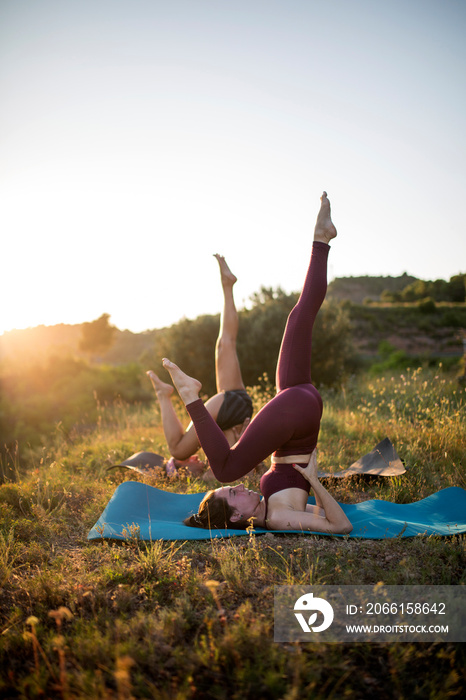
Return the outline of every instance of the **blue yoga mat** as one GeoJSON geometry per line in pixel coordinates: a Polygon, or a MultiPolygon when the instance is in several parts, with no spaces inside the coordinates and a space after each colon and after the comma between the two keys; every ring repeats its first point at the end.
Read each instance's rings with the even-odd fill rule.
{"type": "MultiPolygon", "coordinates": [[[[104,511],[87,536],[91,540],[103,538],[123,540],[132,535],[136,535],[143,540],[203,540],[215,537],[227,537],[248,535],[244,530],[225,529],[212,531],[185,526],[182,521],[192,512],[197,512],[198,506],[205,494],[178,494],[164,491],[139,482],[127,481],[118,486],[104,511]]],[[[449,487],[412,504],[396,504],[381,500],[370,500],[352,505],[340,504],[353,525],[353,530],[349,536],[353,538],[379,539],[433,534],[447,536],[466,532],[466,490],[456,487],[449,487]]],[[[300,533],[303,531],[280,531],[255,528],[255,534],[262,534],[268,532],[289,532],[300,533]]],[[[316,503],[311,497],[308,503],[316,503]]],[[[327,536],[323,533],[313,533],[327,536]]]]}

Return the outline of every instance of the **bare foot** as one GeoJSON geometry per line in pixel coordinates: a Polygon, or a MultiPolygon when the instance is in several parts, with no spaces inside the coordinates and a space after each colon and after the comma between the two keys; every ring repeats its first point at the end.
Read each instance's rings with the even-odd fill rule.
{"type": "Polygon", "coordinates": [[[195,401],[199,398],[199,394],[202,384],[197,380],[187,375],[175,364],[166,358],[163,358],[162,364],[169,372],[182,400],[186,405],[195,401]]]}
{"type": "Polygon", "coordinates": [[[222,286],[232,286],[237,282],[237,277],[232,273],[227,264],[224,257],[218,254],[214,254],[214,256],[217,260],[219,265],[221,276],[222,286]]]}
{"type": "Polygon", "coordinates": [[[321,207],[317,217],[314,234],[314,240],[323,242],[329,244],[330,241],[337,236],[337,231],[331,219],[330,203],[327,197],[327,194],[324,190],[321,200],[321,207]]]}
{"type": "Polygon", "coordinates": [[[151,370],[145,372],[149,377],[155,390],[156,394],[159,399],[165,398],[169,398],[173,393],[174,389],[171,385],[161,381],[159,377],[151,370]]]}

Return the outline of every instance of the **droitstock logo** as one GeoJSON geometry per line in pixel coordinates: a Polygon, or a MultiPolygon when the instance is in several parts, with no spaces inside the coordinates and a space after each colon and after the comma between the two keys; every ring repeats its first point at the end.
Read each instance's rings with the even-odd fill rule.
{"type": "Polygon", "coordinates": [[[311,592],[303,595],[295,602],[294,609],[294,613],[301,627],[304,632],[321,632],[329,628],[333,621],[334,617],[334,612],[332,607],[328,601],[322,598],[317,597],[311,592]],[[318,617],[318,611],[322,614],[323,620],[319,626],[313,626],[318,617]],[[306,622],[303,612],[309,616],[306,622]]]}
{"type": "Polygon", "coordinates": [[[379,583],[362,585],[316,585],[274,586],[274,641],[282,643],[299,642],[310,643],[347,642],[466,642],[466,586],[456,585],[387,585],[379,583]]]}

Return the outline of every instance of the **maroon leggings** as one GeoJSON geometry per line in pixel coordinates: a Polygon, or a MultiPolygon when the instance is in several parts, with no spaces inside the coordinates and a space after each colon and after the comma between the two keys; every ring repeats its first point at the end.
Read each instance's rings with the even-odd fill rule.
{"type": "Polygon", "coordinates": [[[322,412],[322,398],[311,382],[311,348],[313,324],[325,296],[327,287],[327,262],[329,245],[314,241],[310,264],[299,300],[289,315],[279,354],[276,379],[277,393],[255,416],[235,446],[230,448],[226,437],[206,409],[201,399],[186,406],[192,420],[199,440],[216,478],[223,483],[229,483],[242,477],[273,453],[277,456],[296,454],[310,454],[316,446],[322,412]]]}

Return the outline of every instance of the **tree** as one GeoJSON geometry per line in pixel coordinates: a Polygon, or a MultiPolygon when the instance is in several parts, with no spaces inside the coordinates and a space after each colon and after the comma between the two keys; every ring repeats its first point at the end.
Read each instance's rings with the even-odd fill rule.
{"type": "Polygon", "coordinates": [[[79,347],[82,351],[86,352],[92,355],[97,355],[104,352],[109,349],[113,342],[115,333],[117,329],[109,323],[110,315],[104,312],[96,321],[82,323],[82,329],[79,347]]]}
{"type": "Polygon", "coordinates": [[[202,384],[204,393],[211,395],[216,393],[215,372],[215,346],[219,328],[219,315],[202,315],[193,320],[185,318],[168,328],[161,330],[157,338],[156,351],[154,357],[155,366],[153,369],[161,376],[164,381],[171,381],[161,366],[162,358],[167,357],[178,365],[188,374],[197,378],[202,384]]]}
{"type": "Polygon", "coordinates": [[[353,344],[351,323],[348,311],[340,304],[329,301],[325,301],[317,316],[313,331],[312,356],[312,379],[316,386],[338,386],[349,372],[353,371],[355,363],[355,353],[353,344]]]}
{"type": "MultiPolygon", "coordinates": [[[[274,382],[278,355],[288,315],[299,297],[298,293],[287,294],[281,289],[262,288],[251,297],[253,307],[239,312],[239,329],[237,348],[243,379],[246,386],[257,386],[265,373],[274,382]]],[[[219,317],[203,315],[193,320],[185,319],[160,332],[152,359],[158,372],[165,381],[170,381],[161,366],[162,357],[166,356],[179,365],[185,372],[201,381],[204,393],[210,396],[216,392],[214,355],[219,326],[219,317]]],[[[318,314],[313,333],[312,362],[312,380],[318,385],[334,385],[339,383],[352,365],[354,360],[348,311],[339,303],[326,301],[318,314]]]]}
{"type": "Polygon", "coordinates": [[[238,353],[244,382],[248,386],[256,385],[265,372],[274,383],[277,360],[283,334],[288,315],[298,299],[298,293],[287,294],[280,288],[275,289],[261,287],[260,291],[250,297],[253,305],[251,309],[245,310],[240,313],[240,322],[238,340],[238,353]]]}
{"type": "MultiPolygon", "coordinates": [[[[288,315],[299,297],[298,293],[285,294],[280,288],[273,290],[263,289],[251,299],[257,302],[255,306],[241,315],[238,349],[245,385],[255,385],[265,372],[274,383],[278,355],[288,315]]],[[[354,361],[349,314],[341,303],[326,300],[319,312],[314,325],[312,345],[312,381],[318,386],[338,384],[354,361]]]]}
{"type": "Polygon", "coordinates": [[[466,274],[459,274],[451,277],[448,285],[448,292],[449,300],[453,302],[464,302],[466,297],[466,274]]]}

